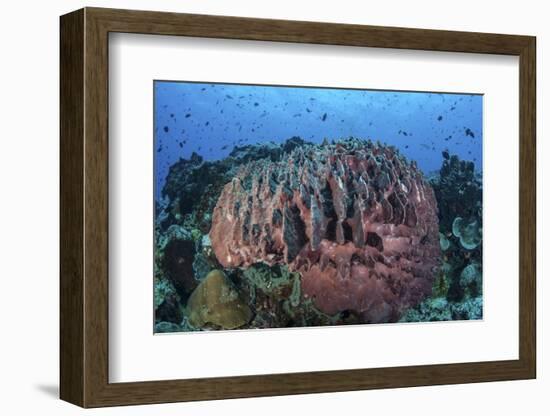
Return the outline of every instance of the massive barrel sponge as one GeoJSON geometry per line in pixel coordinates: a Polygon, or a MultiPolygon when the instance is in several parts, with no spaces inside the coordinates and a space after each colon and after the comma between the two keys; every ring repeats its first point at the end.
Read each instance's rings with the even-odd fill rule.
{"type": "Polygon", "coordinates": [[[297,148],[277,162],[264,159],[251,162],[243,166],[231,182],[225,185],[214,209],[210,237],[215,255],[224,268],[247,267],[255,263],[287,264],[290,270],[302,273],[302,294],[312,300],[317,308],[327,314],[349,311],[359,314],[366,323],[397,321],[402,311],[417,304],[430,292],[440,257],[439,234],[436,202],[433,191],[414,162],[409,163],[395,148],[357,139],[348,139],[330,144],[308,144],[297,148]]]}

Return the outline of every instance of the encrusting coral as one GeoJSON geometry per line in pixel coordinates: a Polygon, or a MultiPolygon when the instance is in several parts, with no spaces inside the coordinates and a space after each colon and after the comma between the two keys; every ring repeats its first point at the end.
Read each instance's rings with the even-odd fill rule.
{"type": "Polygon", "coordinates": [[[332,314],[348,310],[360,315],[365,322],[385,322],[398,320],[403,310],[417,304],[430,294],[441,251],[436,202],[433,191],[414,162],[409,163],[395,148],[356,139],[349,139],[330,144],[304,145],[283,156],[280,161],[258,160],[243,165],[231,181],[225,185],[214,209],[210,234],[213,250],[220,264],[227,268],[248,267],[260,261],[270,265],[287,264],[290,271],[302,273],[302,295],[312,301],[321,312],[332,314]]]}
{"type": "Polygon", "coordinates": [[[200,328],[210,325],[225,329],[234,329],[242,326],[249,322],[252,316],[252,312],[246,303],[242,301],[238,293],[230,281],[221,270],[212,270],[199,285],[191,295],[188,301],[187,306],[189,322],[194,328],[200,328]]]}

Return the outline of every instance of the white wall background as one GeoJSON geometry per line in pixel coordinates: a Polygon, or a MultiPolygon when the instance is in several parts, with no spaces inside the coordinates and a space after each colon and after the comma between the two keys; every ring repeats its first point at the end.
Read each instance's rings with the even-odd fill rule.
{"type": "Polygon", "coordinates": [[[538,39],[538,235],[538,306],[539,360],[537,380],[330,394],[325,394],[119,408],[87,411],[88,414],[118,415],[209,414],[267,415],[313,413],[320,415],[353,414],[463,415],[468,413],[510,415],[520,414],[545,415],[550,411],[550,363],[544,351],[550,332],[543,330],[549,311],[543,303],[550,300],[550,286],[543,281],[550,262],[544,258],[545,243],[549,243],[550,223],[543,218],[543,212],[550,210],[550,200],[543,188],[550,171],[543,165],[550,160],[550,146],[544,140],[545,102],[550,99],[550,84],[545,63],[550,53],[550,34],[544,2],[539,0],[507,1],[479,1],[463,0],[459,2],[390,0],[373,2],[357,1],[235,0],[223,2],[214,0],[161,0],[81,1],[55,0],[44,2],[5,2],[0,17],[1,36],[0,87],[0,184],[2,192],[0,207],[0,306],[1,310],[0,375],[0,414],[40,414],[73,415],[84,411],[58,400],[58,85],[58,16],[83,6],[97,6],[334,22],[536,35],[538,39]]]}

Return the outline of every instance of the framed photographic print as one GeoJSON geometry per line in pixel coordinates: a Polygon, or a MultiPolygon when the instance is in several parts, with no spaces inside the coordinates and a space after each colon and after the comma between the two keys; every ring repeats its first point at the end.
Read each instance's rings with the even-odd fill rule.
{"type": "Polygon", "coordinates": [[[536,372],[535,287],[535,37],[90,8],[61,16],[61,398],[84,407],[137,404],[535,378],[536,372]]]}

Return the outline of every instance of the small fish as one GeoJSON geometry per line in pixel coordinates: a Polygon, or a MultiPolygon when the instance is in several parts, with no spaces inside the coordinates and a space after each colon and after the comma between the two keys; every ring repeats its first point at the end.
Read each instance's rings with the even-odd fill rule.
{"type": "Polygon", "coordinates": [[[170,117],[173,118],[174,116],[173,112],[172,114],[171,112],[170,117]]]}
{"type": "Polygon", "coordinates": [[[327,117],[327,113],[324,113],[324,114],[321,119],[323,122],[326,121],[327,117]]]}
{"type": "Polygon", "coordinates": [[[188,112],[185,116],[185,118],[187,118],[191,117],[191,114],[189,113],[188,112]]]}
{"type": "Polygon", "coordinates": [[[446,150],[445,149],[442,153],[443,158],[447,160],[449,160],[450,156],[448,151],[446,150]]]}
{"type": "Polygon", "coordinates": [[[257,102],[255,102],[254,105],[255,106],[257,107],[258,105],[259,107],[259,103],[257,102]]]}
{"type": "Polygon", "coordinates": [[[205,126],[208,126],[209,125],[209,121],[208,120],[205,124],[205,126]]]}
{"type": "Polygon", "coordinates": [[[309,113],[312,111],[308,108],[306,108],[306,111],[309,113]]]}
{"type": "Polygon", "coordinates": [[[163,130],[164,130],[165,133],[168,133],[169,131],[169,127],[168,126],[164,126],[163,130]]]}
{"type": "Polygon", "coordinates": [[[469,137],[475,138],[475,136],[473,132],[470,128],[466,128],[465,131],[465,135],[467,136],[471,136],[469,137]]]}
{"type": "Polygon", "coordinates": [[[440,114],[437,118],[438,121],[442,121],[443,118],[440,114]]]}
{"type": "Polygon", "coordinates": [[[232,99],[234,98],[230,95],[228,94],[227,93],[226,98],[231,99],[232,99]]]}

